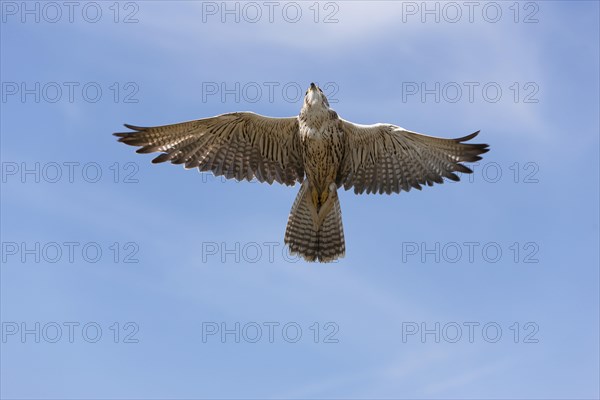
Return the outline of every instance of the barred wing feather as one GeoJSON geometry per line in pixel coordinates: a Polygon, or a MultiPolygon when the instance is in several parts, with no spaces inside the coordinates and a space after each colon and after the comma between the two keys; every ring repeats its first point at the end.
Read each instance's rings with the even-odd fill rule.
{"type": "Polygon", "coordinates": [[[281,118],[272,118],[248,112],[237,112],[176,124],[152,127],[141,127],[125,124],[134,132],[114,133],[119,137],[119,141],[129,145],[141,147],[136,152],[143,153],[162,152],[152,163],[169,161],[174,164],[184,164],[185,168],[197,168],[201,171],[211,171],[217,176],[221,175],[239,180],[251,180],[255,177],[258,181],[271,183],[275,181],[287,185],[292,185],[303,180],[304,171],[299,140],[297,117],[281,118]]]}
{"type": "Polygon", "coordinates": [[[475,138],[479,131],[464,137],[453,139],[446,139],[424,135],[389,124],[361,125],[342,120],[340,124],[345,133],[346,143],[344,158],[341,163],[337,179],[338,187],[342,186],[347,190],[353,187],[355,193],[398,193],[402,190],[408,191],[412,188],[421,189],[421,185],[431,186],[435,183],[443,183],[443,179],[460,180],[454,172],[471,173],[472,171],[460,162],[472,162],[482,159],[479,155],[488,151],[488,144],[463,143],[475,138]]]}

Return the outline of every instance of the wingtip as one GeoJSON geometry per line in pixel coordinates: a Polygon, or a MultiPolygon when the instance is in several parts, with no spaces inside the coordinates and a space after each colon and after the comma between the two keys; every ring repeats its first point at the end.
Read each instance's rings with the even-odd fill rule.
{"type": "Polygon", "coordinates": [[[460,180],[459,176],[451,172],[446,175],[447,178],[453,181],[460,181],[460,180]]]}
{"type": "Polygon", "coordinates": [[[126,124],[122,124],[127,128],[136,131],[143,131],[148,129],[147,127],[135,126],[136,125],[126,124]]]}
{"type": "Polygon", "coordinates": [[[162,163],[171,159],[172,158],[172,154],[167,153],[163,153],[152,160],[152,163],[155,164],[162,163]]]}
{"type": "Polygon", "coordinates": [[[132,125],[128,124],[123,124],[127,129],[131,129],[133,131],[127,132],[121,132],[113,133],[113,135],[121,138],[125,138],[132,134],[146,129],[147,128],[132,125]]]}
{"type": "Polygon", "coordinates": [[[460,138],[454,139],[459,142],[463,142],[468,141],[476,137],[480,132],[480,130],[477,131],[469,135],[460,138]]]}

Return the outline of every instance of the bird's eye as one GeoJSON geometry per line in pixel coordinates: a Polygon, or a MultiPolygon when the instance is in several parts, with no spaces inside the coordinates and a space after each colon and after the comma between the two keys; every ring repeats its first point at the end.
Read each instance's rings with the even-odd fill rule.
{"type": "Polygon", "coordinates": [[[323,92],[320,87],[319,90],[322,94],[323,92]]]}
{"type": "Polygon", "coordinates": [[[308,89],[305,93],[306,96],[308,93],[308,89]]]}

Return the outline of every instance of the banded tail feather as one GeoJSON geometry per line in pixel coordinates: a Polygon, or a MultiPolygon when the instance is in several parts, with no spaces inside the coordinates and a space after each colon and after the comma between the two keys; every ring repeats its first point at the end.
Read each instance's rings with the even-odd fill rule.
{"type": "Polygon", "coordinates": [[[340,203],[335,187],[329,194],[332,203],[331,207],[324,216],[320,224],[315,224],[315,207],[311,200],[309,183],[305,179],[292,206],[285,234],[284,241],[288,246],[291,254],[297,254],[301,256],[307,261],[331,262],[345,255],[345,246],[340,203]]]}

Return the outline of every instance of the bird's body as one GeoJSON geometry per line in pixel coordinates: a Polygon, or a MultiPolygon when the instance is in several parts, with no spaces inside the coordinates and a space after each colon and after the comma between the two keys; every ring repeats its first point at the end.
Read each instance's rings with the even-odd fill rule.
{"type": "Polygon", "coordinates": [[[162,152],[153,162],[169,161],[238,180],[255,178],[262,182],[278,182],[288,185],[302,183],[289,217],[284,240],[291,252],[299,254],[308,261],[332,261],[346,254],[340,207],[337,191],[339,187],[354,188],[355,193],[391,193],[443,182],[443,177],[458,181],[457,172],[473,172],[459,162],[480,160],[479,154],[487,152],[487,145],[462,143],[476,136],[478,132],[459,139],[444,139],[414,133],[391,124],[359,125],[343,120],[333,111],[321,89],[312,83],[307,91],[302,109],[298,117],[272,118],[246,112],[226,114],[210,118],[170,125],[148,128],[125,125],[136,132],[116,133],[125,144],[140,146],[139,153],[162,152]]]}
{"type": "Polygon", "coordinates": [[[345,250],[341,212],[337,195],[337,187],[335,183],[344,152],[345,134],[340,128],[340,121],[337,113],[319,99],[320,94],[314,89],[309,89],[309,93],[298,118],[303,163],[306,180],[298,195],[291,212],[284,240],[293,252],[301,254],[308,260],[330,261],[343,255],[345,250]]]}
{"type": "Polygon", "coordinates": [[[339,166],[343,157],[344,132],[339,129],[339,120],[334,112],[326,116],[324,121],[315,121],[301,114],[299,118],[300,126],[300,135],[302,152],[306,177],[312,186],[320,192],[322,192],[327,189],[330,183],[335,182],[339,166]]]}
{"type": "Polygon", "coordinates": [[[338,115],[334,111],[324,107],[317,103],[313,105],[308,102],[299,115],[299,130],[304,168],[316,206],[327,198],[330,184],[335,183],[340,163],[343,157],[344,145],[344,132],[339,128],[340,121],[338,115]]]}

